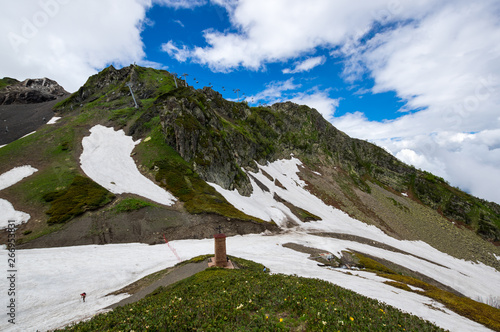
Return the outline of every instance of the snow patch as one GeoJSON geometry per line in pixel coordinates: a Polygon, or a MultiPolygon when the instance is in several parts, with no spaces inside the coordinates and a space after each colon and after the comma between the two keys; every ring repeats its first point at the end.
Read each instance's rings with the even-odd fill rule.
{"type": "Polygon", "coordinates": [[[62,118],[60,117],[55,116],[51,118],[46,124],[54,124],[60,119],[62,118]]]}
{"type": "Polygon", "coordinates": [[[31,132],[21,137],[20,139],[24,138],[33,134],[37,132],[36,131],[32,131],[34,132],[31,132]]]}
{"type": "Polygon", "coordinates": [[[14,225],[19,225],[26,222],[30,219],[30,215],[24,212],[16,211],[13,206],[10,202],[4,199],[0,199],[0,229],[4,229],[8,227],[10,221],[14,221],[14,225]]]}
{"type": "Polygon", "coordinates": [[[24,166],[16,167],[0,175],[0,191],[15,184],[16,183],[38,171],[37,169],[29,165],[24,166]]]}
{"type": "MultiPolygon", "coordinates": [[[[0,199],[0,229],[8,228],[9,221],[14,221],[14,225],[18,225],[28,221],[30,219],[30,215],[26,213],[20,211],[16,211],[13,206],[10,202],[4,199],[0,199]]],[[[37,169],[29,165],[25,165],[27,166],[16,167],[0,175],[0,190],[7,188],[38,171],[37,169]]]]}
{"type": "Polygon", "coordinates": [[[410,285],[407,285],[408,287],[414,291],[425,292],[425,290],[419,287],[414,286],[410,285]]]}
{"type": "Polygon", "coordinates": [[[140,143],[140,139],[134,142],[131,136],[126,136],[123,130],[116,131],[112,128],[108,128],[101,125],[97,125],[90,129],[91,135],[82,139],[83,152],[80,157],[81,167],[85,174],[97,183],[115,194],[130,193],[138,195],[152,200],[158,203],[166,205],[171,205],[176,201],[175,197],[140,173],[133,159],[130,155],[135,146],[140,143]]]}

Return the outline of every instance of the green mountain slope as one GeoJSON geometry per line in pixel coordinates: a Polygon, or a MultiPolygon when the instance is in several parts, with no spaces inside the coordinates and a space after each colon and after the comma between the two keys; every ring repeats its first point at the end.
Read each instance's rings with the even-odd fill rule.
{"type": "MultiPolygon", "coordinates": [[[[265,107],[249,107],[245,102],[237,103],[224,100],[220,94],[209,88],[196,90],[165,71],[134,66],[117,70],[111,66],[92,77],[76,92],[55,106],[55,113],[63,117],[56,125],[43,127],[34,134],[10,144],[0,150],[0,173],[16,166],[30,164],[40,170],[33,176],[1,192],[0,197],[11,200],[18,209],[30,213],[32,220],[24,226],[19,241],[41,246],[75,243],[101,243],[127,241],[153,242],[162,240],[161,233],[167,232],[171,239],[192,236],[210,236],[211,230],[206,226],[196,234],[185,231],[195,225],[229,222],[229,234],[276,229],[275,225],[244,214],[234,208],[206,182],[213,182],[227,189],[236,189],[243,195],[251,195],[250,180],[245,170],[256,170],[256,162],[262,164],[293,155],[305,163],[300,175],[308,184],[308,189],[327,203],[366,223],[375,225],[396,238],[425,241],[438,249],[460,258],[479,260],[498,268],[499,264],[492,255],[484,254],[494,248],[486,241],[498,243],[500,235],[500,206],[474,197],[448,185],[443,179],[404,164],[381,148],[365,141],[351,138],[328,123],[316,110],[288,102],[265,107]],[[79,157],[82,151],[81,140],[96,123],[122,130],[136,139],[143,139],[134,152],[134,158],[141,172],[173,193],[182,202],[171,208],[141,203],[132,211],[117,208],[127,196],[120,195],[93,212],[88,211],[74,219],[63,218],[67,224],[46,224],[50,217],[47,212],[57,209],[72,210],[71,199],[57,201],[46,198],[69,189],[77,176],[84,175],[79,167],[79,157]],[[139,234],[128,234],[126,229],[131,226],[130,214],[140,219],[140,224],[154,225],[139,234]],[[116,226],[112,237],[107,230],[118,220],[128,226],[116,226]],[[129,83],[140,106],[135,109],[128,85],[129,83]],[[74,233],[81,225],[86,230],[79,237],[74,233]],[[212,216],[210,223],[199,216],[212,216]],[[314,172],[323,174],[319,179],[314,172]]],[[[298,212],[307,215],[307,211],[298,212]]]]}

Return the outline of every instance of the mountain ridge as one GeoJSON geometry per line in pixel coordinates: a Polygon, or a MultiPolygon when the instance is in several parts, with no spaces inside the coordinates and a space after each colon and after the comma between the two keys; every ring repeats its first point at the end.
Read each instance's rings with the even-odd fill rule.
{"type": "MultiPolygon", "coordinates": [[[[311,172],[323,169],[334,181],[327,180],[321,185],[313,180],[309,182],[310,190],[315,192],[326,202],[365,222],[376,225],[392,236],[405,238],[402,231],[396,231],[373,208],[372,190],[388,192],[396,196],[385,199],[401,211],[405,211],[406,196],[415,202],[432,208],[455,225],[473,230],[485,239],[494,242],[499,240],[500,205],[475,198],[448,185],[444,180],[429,173],[418,170],[401,162],[381,148],[365,141],[351,138],[331,125],[316,110],[288,102],[275,104],[269,107],[250,107],[244,102],[237,103],[224,100],[220,94],[208,87],[196,90],[166,71],[155,70],[132,65],[118,70],[111,66],[93,76],[77,91],[54,107],[55,112],[61,115],[77,114],[82,117],[92,111],[98,112],[103,121],[117,128],[122,128],[135,139],[157,136],[153,141],[161,140],[186,162],[186,179],[195,174],[205,181],[215,183],[226,189],[235,189],[247,196],[251,194],[250,179],[245,170],[257,171],[256,163],[264,164],[293,154],[300,158],[311,172]],[[140,105],[139,109],[132,108],[129,82],[140,105]],[[363,202],[364,198],[371,199],[370,203],[363,202]]],[[[148,175],[160,182],[159,173],[168,179],[168,172],[162,171],[162,158],[150,158],[147,162],[136,160],[148,175]]],[[[379,210],[387,204],[378,202],[379,210]]],[[[139,145],[138,155],[143,155],[139,145]]],[[[175,187],[167,184],[168,190],[175,187]]]]}
{"type": "MultiPolygon", "coordinates": [[[[92,77],[76,92],[67,98],[53,101],[53,112],[61,119],[39,127],[36,132],[0,147],[0,175],[18,166],[29,165],[37,171],[0,191],[0,206],[12,205],[12,210],[28,213],[31,217],[27,222],[17,224],[16,245],[18,249],[53,247],[54,253],[77,252],[91,247],[97,250],[136,250],[141,246],[128,246],[133,242],[150,244],[173,243],[187,255],[206,253],[216,227],[222,227],[234,251],[260,262],[265,261],[285,273],[294,273],[293,265],[308,277],[339,277],[349,285],[355,279],[372,280],[366,266],[379,267],[381,274],[392,270],[391,280],[377,285],[385,290],[371,296],[379,298],[405,291],[427,296],[444,291],[495,305],[497,294],[482,276],[497,280],[500,266],[497,223],[500,217],[498,204],[478,199],[450,186],[443,179],[405,164],[381,148],[366,141],[351,138],[328,123],[316,110],[289,102],[275,104],[268,107],[250,107],[246,102],[231,102],[209,87],[197,90],[167,71],[131,65],[120,70],[110,66],[92,77]],[[132,170],[175,197],[175,202],[167,204],[146,198],[133,190],[127,193],[115,192],[121,181],[131,182],[132,170]],[[356,268],[345,272],[332,263],[333,272],[304,258],[304,250],[330,251],[334,260],[356,268]],[[86,172],[82,158],[96,152],[90,165],[97,173],[86,172]],[[433,282],[433,289],[415,290],[422,281],[433,282]],[[273,259],[273,255],[285,255],[288,263],[283,266],[273,259]],[[90,244],[119,244],[112,246],[83,246],[90,244]],[[123,153],[122,145],[132,146],[123,153]],[[83,143],[91,139],[92,146],[83,143]]],[[[141,250],[161,251],[164,246],[143,246],[141,250]]],[[[0,242],[7,243],[7,231],[1,231],[0,242]]],[[[163,251],[156,259],[160,262],[165,259],[163,251]]],[[[362,292],[372,294],[370,284],[362,292]]]]}

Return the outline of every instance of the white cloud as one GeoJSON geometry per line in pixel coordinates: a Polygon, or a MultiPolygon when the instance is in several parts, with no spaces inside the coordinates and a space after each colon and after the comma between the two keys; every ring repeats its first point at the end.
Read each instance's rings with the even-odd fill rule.
{"type": "Polygon", "coordinates": [[[165,6],[170,7],[177,9],[192,9],[206,4],[208,2],[205,0],[152,0],[154,1],[154,3],[165,6]]]}
{"type": "Polygon", "coordinates": [[[189,56],[190,56],[186,46],[184,45],[180,48],[174,45],[173,41],[169,41],[161,45],[161,49],[168,54],[173,58],[180,62],[183,62],[187,60],[189,56]]]}
{"type": "Polygon", "coordinates": [[[309,71],[310,70],[317,66],[321,65],[326,61],[326,57],[322,56],[319,56],[315,57],[309,58],[301,62],[296,62],[295,64],[295,68],[293,69],[288,69],[290,68],[283,69],[282,73],[290,74],[309,71]]]}
{"type": "Polygon", "coordinates": [[[333,120],[334,125],[352,136],[369,139],[387,148],[396,156],[406,162],[444,177],[452,184],[483,198],[500,202],[500,193],[496,189],[500,183],[500,139],[498,111],[500,104],[500,65],[497,60],[500,56],[500,26],[497,15],[500,5],[492,1],[446,4],[435,11],[409,24],[380,33],[363,45],[350,46],[341,51],[347,57],[345,71],[346,77],[355,78],[366,72],[373,77],[375,84],[372,90],[376,92],[395,91],[400,98],[407,101],[406,109],[424,109],[390,121],[377,122],[369,121],[359,113],[349,113],[333,120]]]}
{"type": "Polygon", "coordinates": [[[3,75],[23,79],[30,77],[49,77],[54,79],[69,91],[75,91],[98,69],[110,63],[120,66],[124,66],[144,58],[143,44],[140,36],[141,28],[147,2],[139,0],[125,0],[118,2],[111,0],[92,2],[80,0],[47,0],[43,1],[27,0],[25,1],[14,1],[4,5],[0,14],[0,28],[4,33],[0,35],[0,42],[3,46],[0,56],[0,70],[3,75]]]}
{"type": "Polygon", "coordinates": [[[174,20],[174,22],[178,24],[182,27],[184,28],[186,26],[181,22],[183,21],[178,20],[174,20]]]}
{"type": "Polygon", "coordinates": [[[292,97],[290,100],[295,103],[310,106],[308,107],[314,108],[327,120],[331,120],[339,103],[339,99],[330,98],[327,91],[321,91],[317,89],[313,89],[305,92],[301,92],[292,97]]]}
{"type": "Polygon", "coordinates": [[[290,101],[302,105],[306,105],[315,109],[322,114],[325,119],[330,119],[332,118],[336,108],[339,104],[339,99],[336,99],[329,97],[328,90],[321,90],[317,88],[318,87],[302,92],[295,91],[301,87],[301,85],[293,83],[293,77],[285,81],[275,81],[266,85],[266,89],[252,96],[247,96],[246,100],[255,103],[273,104],[279,102],[290,101]]]}
{"type": "Polygon", "coordinates": [[[314,4],[300,0],[248,0],[234,1],[212,0],[213,3],[223,6],[228,12],[231,23],[239,32],[207,30],[204,34],[208,46],[191,48],[193,60],[209,66],[212,70],[225,72],[241,67],[256,70],[261,69],[268,62],[283,61],[310,53],[317,47],[335,47],[345,42],[353,36],[361,36],[377,21],[386,23],[417,16],[429,10],[430,0],[424,0],[417,3],[400,3],[394,4],[385,0],[366,0],[355,2],[344,0],[340,1],[316,0],[314,4]]]}
{"type": "Polygon", "coordinates": [[[284,92],[288,91],[295,90],[302,86],[293,83],[293,77],[285,81],[274,81],[267,84],[264,90],[254,95],[249,96],[245,99],[255,102],[266,103],[272,104],[276,102],[281,102],[284,98],[284,92]]]}

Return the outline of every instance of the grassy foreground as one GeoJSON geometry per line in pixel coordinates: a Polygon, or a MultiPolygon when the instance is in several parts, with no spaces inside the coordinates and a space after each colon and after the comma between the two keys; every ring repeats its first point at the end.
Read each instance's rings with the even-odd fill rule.
{"type": "Polygon", "coordinates": [[[136,303],[117,308],[110,312],[98,315],[91,320],[67,327],[64,331],[160,331],[185,331],[189,330],[210,331],[220,330],[233,331],[273,331],[280,330],[313,331],[439,331],[443,330],[428,322],[384,304],[321,280],[281,275],[270,275],[263,272],[263,266],[252,262],[236,259],[241,270],[230,270],[211,268],[166,288],[159,288],[147,297],[136,303]]]}

